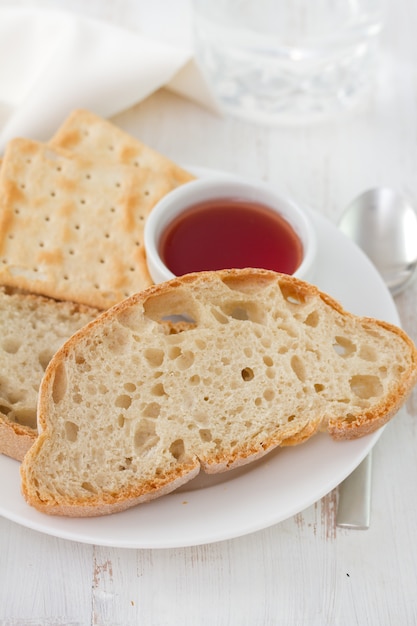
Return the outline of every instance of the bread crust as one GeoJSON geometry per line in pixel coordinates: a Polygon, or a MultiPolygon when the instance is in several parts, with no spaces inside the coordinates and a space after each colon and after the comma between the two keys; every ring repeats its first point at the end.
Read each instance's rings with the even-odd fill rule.
{"type": "Polygon", "coordinates": [[[55,516],[78,517],[94,517],[118,513],[141,504],[147,503],[153,500],[171,493],[197,476],[200,471],[200,464],[197,459],[195,462],[181,468],[181,471],[167,475],[150,489],[148,484],[143,490],[137,487],[124,490],[117,494],[104,494],[100,496],[89,498],[68,498],[62,502],[48,501],[43,501],[38,498],[30,482],[30,474],[22,473],[22,492],[27,501],[39,511],[43,513],[55,516]]]}
{"type": "MultiPolygon", "coordinates": [[[[398,410],[417,381],[417,349],[404,331],[389,323],[369,318],[360,318],[344,310],[340,304],[315,286],[292,277],[265,270],[246,269],[190,274],[159,285],[154,285],[114,306],[72,336],[55,355],[47,369],[40,390],[38,413],[40,436],[26,456],[21,469],[23,495],[32,506],[51,515],[90,516],[117,512],[168,493],[196,475],[201,467],[207,473],[221,472],[259,459],[277,446],[298,445],[324,429],[336,440],[352,439],[369,434],[384,425],[398,410]],[[168,463],[165,471],[150,478],[134,474],[130,482],[119,489],[99,489],[84,496],[52,493],[48,485],[39,486],[42,481],[47,481],[42,472],[48,464],[49,444],[53,439],[61,408],[54,413],[57,406],[81,384],[81,375],[70,365],[79,359],[81,370],[88,355],[96,354],[121,326],[137,335],[142,351],[158,337],[159,345],[167,345],[169,352],[171,344],[154,333],[166,314],[180,314],[185,301],[189,302],[195,318],[190,325],[184,324],[177,343],[172,343],[178,355],[178,342],[195,336],[203,345],[209,336],[205,331],[214,314],[219,334],[224,331],[224,324],[238,330],[246,324],[245,331],[234,344],[230,338],[230,351],[234,352],[250,327],[258,337],[263,324],[272,324],[261,321],[265,307],[276,307],[269,302],[278,291],[276,308],[271,311],[280,320],[280,307],[287,307],[288,320],[279,322],[284,330],[290,328],[288,346],[301,342],[302,350],[294,353],[289,379],[299,392],[300,413],[290,417],[284,426],[267,412],[262,414],[273,421],[268,427],[258,423],[253,435],[229,446],[210,447],[212,442],[195,450],[189,449],[183,458],[178,453],[177,464],[168,463]],[[363,332],[375,346],[386,346],[396,342],[395,352],[387,358],[377,354],[374,346],[361,345],[362,355],[357,354],[359,349],[345,338],[340,345],[346,354],[333,356],[335,365],[343,372],[334,375],[343,378],[344,369],[355,357],[362,364],[366,374],[349,373],[355,405],[343,399],[321,397],[327,391],[304,371],[297,359],[300,355],[313,356],[323,366],[323,360],[317,352],[322,336],[327,337],[334,328],[336,338],[353,331],[363,332]],[[382,378],[387,376],[387,366],[398,353],[398,363],[393,370],[393,381],[381,392],[379,388],[382,384],[372,372],[382,372],[382,378]],[[249,312],[249,325],[240,321],[241,312],[227,309],[227,297],[237,309],[243,301],[249,312]],[[224,292],[228,294],[218,310],[212,312],[224,292]],[[317,345],[312,345],[317,334],[320,320],[323,325],[317,345]],[[344,401],[350,407],[344,414],[344,401]],[[220,315],[229,316],[225,322],[220,315]]],[[[187,386],[194,378],[187,372],[188,380],[177,370],[165,371],[164,386],[176,377],[181,397],[193,404],[195,397],[187,386]]],[[[244,383],[238,394],[234,394],[220,374],[213,385],[219,392],[223,402],[247,390],[244,383]]],[[[176,424],[181,424],[184,407],[177,406],[176,424]]],[[[133,360],[135,353],[127,340],[126,354],[133,360]]],[[[224,351],[215,357],[206,353],[207,365],[228,351],[224,351]]],[[[277,368],[279,346],[273,345],[277,368]]],[[[262,359],[269,364],[271,349],[262,359]]],[[[86,426],[85,420],[79,420],[80,430],[86,426]]],[[[255,387],[253,392],[255,401],[260,391],[255,387]]],[[[141,371],[146,384],[150,384],[145,372],[141,371]]],[[[329,346],[326,358],[335,352],[329,346]]],[[[124,335],[116,336],[122,346],[124,335]]],[[[262,348],[262,340],[253,347],[262,348]]],[[[274,388],[276,393],[281,393],[279,385],[274,388]]],[[[71,441],[67,446],[65,454],[71,449],[71,441]]],[[[273,402],[274,412],[280,403],[273,402]]],[[[331,394],[333,382],[328,380],[331,394]]],[[[214,439],[218,433],[214,431],[210,434],[214,439]]],[[[93,397],[83,399],[88,404],[93,397]]],[[[268,364],[267,377],[272,369],[268,364]]]]}
{"type": "Polygon", "coordinates": [[[0,454],[4,454],[19,461],[22,461],[25,455],[34,442],[37,436],[37,432],[33,430],[8,421],[7,418],[0,413],[0,454]]]}

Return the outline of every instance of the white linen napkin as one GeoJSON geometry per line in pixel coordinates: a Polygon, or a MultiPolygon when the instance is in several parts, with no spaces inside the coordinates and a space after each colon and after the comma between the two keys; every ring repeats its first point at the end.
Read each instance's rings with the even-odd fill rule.
{"type": "Polygon", "coordinates": [[[184,46],[163,42],[106,22],[66,12],[32,8],[2,7],[0,11],[0,122],[0,154],[10,138],[21,136],[46,141],[74,108],[86,108],[103,117],[109,117],[130,107],[164,86],[213,110],[219,110],[193,58],[192,45],[185,40],[184,46]]]}

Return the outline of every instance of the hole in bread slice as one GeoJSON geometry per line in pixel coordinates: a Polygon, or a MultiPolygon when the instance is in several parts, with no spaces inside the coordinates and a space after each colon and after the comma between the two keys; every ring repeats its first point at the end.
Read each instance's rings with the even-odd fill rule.
{"type": "Polygon", "coordinates": [[[148,419],[141,419],[137,425],[134,436],[134,446],[137,454],[143,454],[149,451],[157,445],[160,439],[156,431],[156,423],[148,419]]]}
{"type": "Polygon", "coordinates": [[[64,363],[60,361],[56,367],[54,373],[52,388],[52,399],[55,405],[59,404],[64,398],[66,393],[67,387],[67,380],[66,369],[64,363]]]}
{"type": "Polygon", "coordinates": [[[71,421],[66,421],[65,424],[65,435],[67,440],[71,442],[75,442],[77,440],[78,432],[79,428],[77,424],[71,421]]]}
{"type": "Polygon", "coordinates": [[[351,339],[341,336],[336,336],[334,339],[333,348],[338,355],[342,357],[348,357],[357,351],[357,347],[351,339]]]}
{"type": "Polygon", "coordinates": [[[356,375],[351,378],[350,383],[350,387],[353,393],[359,398],[364,399],[368,399],[380,396],[383,392],[383,386],[381,383],[380,378],[374,375],[356,375]]]}
{"type": "Polygon", "coordinates": [[[176,439],[170,446],[169,450],[171,454],[178,462],[182,462],[185,458],[185,445],[183,439],[176,439]]]}
{"type": "Polygon", "coordinates": [[[242,379],[246,382],[250,381],[254,378],[254,374],[253,369],[249,367],[244,367],[246,368],[242,369],[241,376],[242,374],[242,379]]]}

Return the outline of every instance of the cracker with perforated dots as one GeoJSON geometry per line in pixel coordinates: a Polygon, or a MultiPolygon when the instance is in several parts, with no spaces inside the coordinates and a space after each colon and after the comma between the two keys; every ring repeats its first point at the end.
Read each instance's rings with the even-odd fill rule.
{"type": "Polygon", "coordinates": [[[131,166],[137,168],[149,168],[174,187],[186,182],[194,178],[189,172],[183,169],[169,159],[140,141],[113,123],[89,111],[82,109],[76,109],[66,119],[49,142],[49,146],[67,149],[74,153],[90,159],[94,161],[101,160],[111,163],[117,163],[131,166]]]}
{"type": "MultiPolygon", "coordinates": [[[[90,137],[86,143],[73,141],[70,150],[58,146],[58,140],[47,144],[19,138],[8,143],[0,173],[0,284],[19,288],[61,300],[67,300],[104,309],[151,284],[143,244],[144,225],[147,217],[158,200],[170,191],[193,177],[161,155],[141,144],[104,120],[91,116],[97,123],[80,129],[80,137],[90,137]],[[141,161],[129,149],[137,143],[141,146],[141,161]],[[113,149],[104,150],[104,142],[113,149]]],[[[71,115],[72,137],[78,124],[71,115]]]]}

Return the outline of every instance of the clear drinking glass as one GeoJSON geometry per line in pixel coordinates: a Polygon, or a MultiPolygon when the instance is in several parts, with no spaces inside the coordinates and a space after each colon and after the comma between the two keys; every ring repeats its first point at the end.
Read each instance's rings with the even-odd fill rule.
{"type": "Polygon", "coordinates": [[[378,56],[378,43],[383,21],[383,0],[194,0],[194,29],[196,58],[215,94],[226,111],[243,118],[264,123],[309,121],[340,113],[359,103],[374,85],[378,56]]]}

